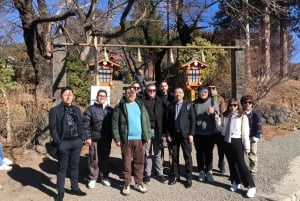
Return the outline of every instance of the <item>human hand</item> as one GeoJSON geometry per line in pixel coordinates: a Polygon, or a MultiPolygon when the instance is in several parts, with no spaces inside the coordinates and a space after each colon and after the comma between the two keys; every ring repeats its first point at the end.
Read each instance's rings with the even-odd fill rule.
{"type": "Polygon", "coordinates": [[[167,140],[168,142],[172,142],[172,138],[171,135],[168,134],[167,136],[167,140]]]}
{"type": "Polygon", "coordinates": [[[119,141],[115,143],[117,144],[116,145],[117,147],[121,147],[121,142],[119,141]]]}
{"type": "Polygon", "coordinates": [[[85,140],[85,144],[88,144],[89,146],[93,143],[92,142],[91,138],[85,140]]]}
{"type": "Polygon", "coordinates": [[[214,107],[210,106],[209,105],[208,112],[209,114],[213,114],[214,112],[214,107]]]}
{"type": "Polygon", "coordinates": [[[193,143],[193,137],[194,136],[190,135],[188,137],[188,143],[191,144],[193,143]]]}

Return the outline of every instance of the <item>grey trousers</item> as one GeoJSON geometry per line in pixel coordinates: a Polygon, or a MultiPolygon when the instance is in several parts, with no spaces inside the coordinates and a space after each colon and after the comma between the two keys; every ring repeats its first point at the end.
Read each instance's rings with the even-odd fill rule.
{"type": "Polygon", "coordinates": [[[145,175],[147,176],[151,176],[153,164],[154,162],[154,167],[157,174],[159,176],[163,175],[163,169],[161,157],[161,152],[160,143],[159,134],[157,129],[151,129],[152,131],[152,135],[151,142],[146,145],[145,148],[145,175]]]}

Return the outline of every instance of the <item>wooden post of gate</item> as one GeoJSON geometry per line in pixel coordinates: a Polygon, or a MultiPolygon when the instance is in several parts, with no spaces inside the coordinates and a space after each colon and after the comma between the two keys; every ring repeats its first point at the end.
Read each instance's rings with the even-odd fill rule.
{"type": "MultiPolygon", "coordinates": [[[[59,89],[66,86],[66,68],[65,64],[66,52],[66,47],[64,46],[53,46],[53,57],[52,61],[53,79],[53,88],[52,86],[53,94],[53,106],[54,106],[58,105],[61,101],[60,95],[60,91],[59,89]]],[[[53,43],[64,43],[67,41],[66,40],[65,36],[61,35],[56,35],[55,37],[54,35],[53,43]]]]}
{"type": "MultiPolygon", "coordinates": [[[[236,97],[239,100],[245,93],[246,84],[245,57],[245,49],[243,48],[239,49],[232,49],[231,58],[231,69],[232,89],[232,97],[236,97]]],[[[241,48],[244,44],[244,41],[242,40],[235,40],[235,46],[240,46],[241,48]]]]}

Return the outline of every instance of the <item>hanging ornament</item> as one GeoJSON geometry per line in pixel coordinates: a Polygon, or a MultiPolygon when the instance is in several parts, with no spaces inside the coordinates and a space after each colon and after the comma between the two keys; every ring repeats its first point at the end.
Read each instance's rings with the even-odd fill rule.
{"type": "Polygon", "coordinates": [[[104,61],[109,61],[108,55],[107,52],[106,47],[104,47],[104,61]]]}
{"type": "Polygon", "coordinates": [[[138,48],[137,56],[137,60],[138,62],[142,62],[142,60],[140,48],[138,48]]]}
{"type": "Polygon", "coordinates": [[[174,64],[172,63],[174,63],[174,58],[173,54],[172,49],[169,49],[169,55],[170,59],[169,57],[170,63],[174,64]]]}
{"type": "Polygon", "coordinates": [[[98,53],[98,48],[97,41],[98,43],[97,38],[97,36],[94,36],[94,41],[95,55],[94,54],[95,58],[94,56],[95,64],[94,69],[95,69],[97,73],[98,71],[98,62],[99,54],[98,56],[99,51],[98,53]]]}
{"type": "Polygon", "coordinates": [[[204,64],[206,62],[205,59],[204,50],[202,48],[201,53],[201,60],[204,64]]]}

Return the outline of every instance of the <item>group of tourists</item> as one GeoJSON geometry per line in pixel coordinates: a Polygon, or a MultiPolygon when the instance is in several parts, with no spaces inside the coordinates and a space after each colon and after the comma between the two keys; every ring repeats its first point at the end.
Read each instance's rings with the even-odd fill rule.
{"type": "Polygon", "coordinates": [[[225,173],[225,157],[228,162],[231,182],[230,191],[236,191],[241,188],[241,183],[248,189],[246,193],[247,197],[254,197],[256,192],[253,176],[257,171],[257,143],[262,133],[261,117],[253,108],[253,96],[245,95],[239,100],[232,98],[227,101],[217,93],[216,86],[212,83],[200,86],[197,91],[198,97],[192,102],[185,100],[184,88],[177,86],[172,94],[168,88],[168,83],[164,80],[157,85],[153,83],[143,86],[138,82],[133,82],[130,86],[126,87],[123,95],[114,108],[107,105],[107,91],[100,89],[97,94],[96,101],[93,105],[88,106],[82,114],[77,106],[72,104],[74,95],[71,87],[62,88],[61,93],[62,103],[50,109],[49,118],[50,132],[54,143],[58,148],[57,201],[62,201],[64,197],[64,187],[67,168],[70,167],[71,193],[80,196],[87,195],[78,186],[80,151],[85,142],[89,147],[89,180],[87,187],[91,189],[95,187],[98,180],[105,186],[110,186],[109,171],[110,173],[109,160],[112,141],[121,149],[123,186],[121,190],[122,194],[129,195],[131,190],[132,174],[134,182],[134,189],[142,193],[147,193],[146,185],[153,178],[164,184],[174,185],[180,180],[180,176],[184,176],[186,189],[192,187],[192,147],[194,143],[198,172],[198,182],[210,182],[214,181],[212,169],[213,165],[213,148],[217,143],[218,153],[218,167],[221,172],[225,173]],[[171,173],[168,178],[164,174],[164,148],[168,148],[171,173]],[[180,172],[179,164],[180,146],[185,160],[185,176],[180,172]],[[250,159],[249,169],[244,159],[244,153],[250,159]]]}

